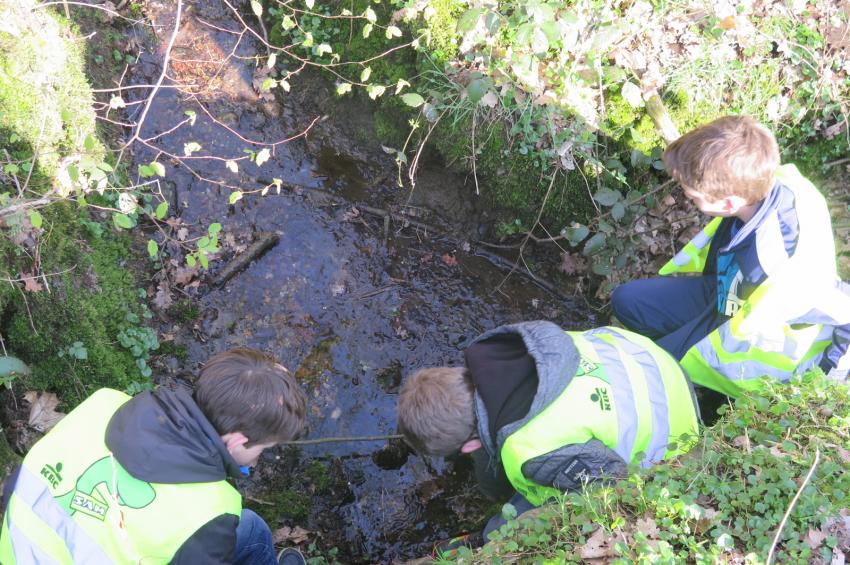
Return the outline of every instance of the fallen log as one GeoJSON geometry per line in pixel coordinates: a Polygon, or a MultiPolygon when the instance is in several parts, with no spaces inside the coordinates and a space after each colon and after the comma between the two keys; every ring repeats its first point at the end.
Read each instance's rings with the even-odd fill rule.
{"type": "Polygon", "coordinates": [[[253,261],[261,256],[272,247],[279,242],[279,234],[272,232],[257,232],[255,241],[249,245],[246,249],[231,260],[218,274],[215,278],[212,284],[216,287],[221,287],[253,261]]]}

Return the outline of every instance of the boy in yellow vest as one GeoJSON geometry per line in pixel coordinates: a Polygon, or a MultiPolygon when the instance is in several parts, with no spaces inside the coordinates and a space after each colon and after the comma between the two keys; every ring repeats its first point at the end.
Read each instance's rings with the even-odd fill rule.
{"type": "Polygon", "coordinates": [[[14,476],[6,481],[10,491],[0,539],[0,561],[5,565],[28,563],[91,563],[199,564],[203,563],[304,564],[304,558],[294,549],[276,558],[270,529],[257,514],[241,508],[241,496],[226,480],[246,473],[255,465],[264,449],[297,436],[304,425],[306,398],[289,372],[271,357],[255,350],[238,348],[213,356],[201,370],[194,395],[182,388],[161,388],[132,397],[111,389],[100,389],[77,407],[31,449],[14,476]]]}
{"type": "Polygon", "coordinates": [[[700,211],[715,218],[690,243],[660,270],[660,274],[696,273],[689,277],[661,277],[632,281],[617,288],[612,295],[612,308],[618,320],[629,329],[652,338],[679,361],[694,382],[732,396],[759,387],[759,378],[767,374],[781,382],[818,365],[834,379],[847,379],[850,356],[846,356],[850,330],[850,298],[836,272],[835,251],[827,205],[818,190],[791,165],[779,165],[779,150],[772,132],[749,117],[726,116],[691,131],[672,143],[663,154],[665,167],[700,211]]]}
{"type": "MultiPolygon", "coordinates": [[[[446,456],[460,452],[472,454],[479,485],[488,496],[505,499],[516,491],[510,501],[520,514],[561,492],[581,489],[585,481],[623,476],[629,462],[646,466],[687,451],[697,438],[699,417],[692,387],[675,360],[645,337],[624,330],[604,327],[582,332],[567,332],[552,322],[538,321],[501,326],[477,337],[465,351],[466,367],[423,368],[408,377],[400,392],[397,409],[399,429],[411,447],[425,455],[446,456]]],[[[498,515],[489,521],[479,542],[505,522],[498,515]]]]}

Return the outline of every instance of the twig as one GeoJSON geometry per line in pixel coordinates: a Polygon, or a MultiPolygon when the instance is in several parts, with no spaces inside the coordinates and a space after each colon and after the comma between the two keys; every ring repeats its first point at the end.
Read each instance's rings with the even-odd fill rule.
{"type": "Polygon", "coordinates": [[[773,559],[774,553],[785,524],[802,492],[807,485],[819,463],[820,457],[820,451],[818,446],[816,450],[815,458],[803,482],[791,502],[782,519],[773,540],[765,564],[770,565],[773,559]]]}
{"type": "Polygon", "coordinates": [[[25,209],[45,206],[53,202],[52,198],[43,197],[42,198],[30,200],[25,200],[21,203],[12,205],[4,208],[0,208],[0,219],[6,216],[12,215],[21,210],[25,210],[25,209]]]}
{"type": "Polygon", "coordinates": [[[403,439],[404,436],[400,434],[389,434],[391,435],[367,436],[341,437],[333,437],[313,439],[297,440],[281,442],[281,445],[310,445],[326,443],[341,442],[374,441],[378,441],[399,439],[403,439]]]}
{"type": "Polygon", "coordinates": [[[135,140],[139,139],[144,121],[152,105],[153,100],[162,84],[167,72],[172,49],[179,30],[182,11],[183,0],[177,0],[177,11],[174,28],[172,34],[165,51],[162,66],[162,71],[157,82],[154,87],[145,104],[144,109],[137,123],[136,131],[132,137],[125,143],[124,148],[129,147],[135,140]]]}
{"type": "Polygon", "coordinates": [[[480,195],[479,185],[477,176],[476,165],[475,136],[475,128],[477,112],[477,107],[473,112],[472,119],[471,146],[472,154],[472,169],[474,181],[475,183],[476,195],[480,195]]]}
{"type": "MultiPolygon", "coordinates": [[[[16,186],[19,197],[23,197],[23,191],[18,180],[17,175],[11,173],[10,175],[14,182],[16,186]]],[[[5,147],[4,146],[3,151],[6,157],[7,161],[11,162],[13,160],[5,147]]]]}
{"type": "MultiPolygon", "coordinates": [[[[841,158],[824,164],[824,167],[827,168],[837,165],[845,163],[850,162],[850,157],[845,157],[847,158],[841,158]]],[[[850,130],[850,128],[847,129],[850,130]]]]}

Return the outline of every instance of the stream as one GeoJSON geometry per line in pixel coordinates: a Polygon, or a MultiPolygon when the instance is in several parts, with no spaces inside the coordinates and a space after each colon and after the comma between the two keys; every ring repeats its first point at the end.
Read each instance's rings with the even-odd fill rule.
{"type": "MultiPolygon", "coordinates": [[[[269,351],[293,371],[308,394],[308,419],[303,438],[396,434],[395,403],[402,378],[420,366],[463,363],[463,348],[478,334],[497,325],[531,319],[550,319],[571,330],[593,326],[593,315],[582,303],[555,296],[520,276],[476,254],[474,239],[487,215],[476,207],[474,189],[431,157],[422,167],[422,180],[411,199],[408,188],[395,188],[396,164],[372,137],[368,100],[334,100],[332,84],[315,74],[293,80],[291,94],[278,91],[273,99],[259,97],[252,84],[255,56],[266,56],[262,45],[242,29],[238,19],[221,0],[186,2],[164,85],[195,84],[190,88],[160,88],[141,128],[142,139],[164,134],[194,111],[196,120],[149,142],[158,150],[136,144],[133,169],[156,158],[167,167],[163,190],[172,212],[193,235],[201,235],[211,222],[221,222],[222,251],[195,287],[185,289],[200,312],[194,321],[163,320],[160,333],[185,349],[186,357],[165,357],[164,371],[194,373],[209,356],[237,345],[269,351]],[[280,242],[219,288],[209,283],[223,266],[263,232],[277,233],[280,242]],[[366,207],[400,211],[406,202],[423,219],[452,215],[453,228],[446,235],[365,212],[366,207]],[[202,147],[191,156],[244,157],[243,149],[270,148],[270,159],[260,167],[243,159],[236,174],[227,168],[224,159],[183,159],[194,173],[157,150],[184,157],[184,145],[192,141],[202,147]],[[232,190],[257,190],[276,177],[288,184],[280,193],[273,186],[266,195],[248,194],[231,206],[227,201],[232,190]],[[275,146],[252,144],[244,140],[272,143],[302,133],[318,117],[308,134],[275,146]]],[[[248,506],[265,517],[283,545],[316,543],[320,551],[337,548],[341,563],[392,563],[429,554],[434,542],[481,525],[496,507],[477,493],[469,462],[462,458],[424,460],[397,441],[380,440],[283,447],[267,450],[253,474],[239,485],[248,506]]],[[[157,81],[176,13],[172,2],[148,2],[145,10],[156,25],[128,83],[149,85],[157,81]]],[[[132,100],[142,100],[151,90],[139,89],[132,100]]]]}

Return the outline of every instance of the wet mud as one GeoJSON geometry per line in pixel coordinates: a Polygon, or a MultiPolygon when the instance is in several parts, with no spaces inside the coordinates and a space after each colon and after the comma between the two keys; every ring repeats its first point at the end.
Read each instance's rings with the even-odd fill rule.
{"type": "MultiPolygon", "coordinates": [[[[222,2],[213,0],[187,3],[166,83],[197,84],[187,89],[168,88],[159,90],[140,132],[146,139],[165,133],[195,111],[196,122],[155,139],[133,156],[138,165],[156,159],[167,166],[164,188],[182,225],[200,235],[210,222],[221,222],[223,250],[196,287],[185,290],[200,312],[196,319],[180,321],[165,316],[161,330],[185,355],[162,360],[170,373],[193,372],[211,355],[236,345],[268,350],[295,372],[309,399],[306,438],[395,434],[396,394],[406,374],[422,366],[463,363],[462,350],[476,335],[497,325],[531,319],[549,319],[573,329],[593,326],[592,316],[581,303],[556,297],[516,274],[505,280],[508,271],[481,257],[470,240],[481,220],[469,188],[434,162],[426,165],[432,180],[415,190],[430,191],[429,200],[442,202],[444,210],[420,212],[432,220],[456,212],[446,235],[360,211],[365,206],[400,211],[409,194],[395,187],[396,167],[376,142],[357,142],[334,120],[353,111],[332,98],[325,80],[315,76],[293,81],[292,94],[278,93],[274,99],[261,99],[252,85],[255,55],[266,52],[222,2]],[[220,288],[208,282],[260,232],[275,232],[279,242],[220,288]],[[261,190],[265,178],[328,192],[338,198],[324,200],[308,190],[271,188],[266,195],[247,194],[232,206],[227,199],[232,190],[261,190]],[[235,174],[226,167],[225,160],[270,147],[270,159],[260,167],[243,160],[235,174]],[[183,157],[183,145],[195,141],[203,147],[192,157],[217,156],[225,159],[194,158],[177,162],[160,151],[183,157]],[[284,144],[264,145],[299,134],[317,117],[321,118],[306,136],[284,144]]],[[[469,460],[426,460],[410,452],[402,443],[385,441],[341,442],[270,449],[242,488],[248,505],[266,517],[282,544],[317,542],[321,549],[338,548],[341,563],[396,562],[430,553],[432,542],[483,524],[494,505],[477,493],[469,460]]],[[[145,8],[157,27],[131,81],[138,84],[155,82],[174,21],[174,5],[150,2],[145,8]]]]}

